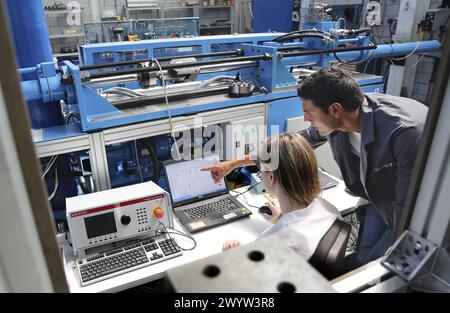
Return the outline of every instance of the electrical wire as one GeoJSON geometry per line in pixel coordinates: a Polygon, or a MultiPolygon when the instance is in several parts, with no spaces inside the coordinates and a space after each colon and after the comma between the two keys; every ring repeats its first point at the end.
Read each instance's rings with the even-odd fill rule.
{"type": "Polygon", "coordinates": [[[422,61],[425,56],[426,55],[422,55],[415,64],[410,67],[414,68],[422,61]]]}
{"type": "Polygon", "coordinates": [[[320,30],[314,29],[310,29],[308,30],[303,30],[293,31],[273,39],[274,42],[277,42],[293,35],[300,34],[307,34],[309,33],[314,34],[314,33],[318,34],[322,34],[328,36],[330,36],[330,33],[320,30]]]}
{"type": "Polygon", "coordinates": [[[70,118],[76,118],[78,121],[79,122],[81,121],[80,114],[76,112],[70,111],[72,112],[70,112],[65,116],[64,120],[66,124],[68,124],[70,120],[70,118]]]}
{"type": "Polygon", "coordinates": [[[217,81],[228,79],[229,80],[233,80],[236,78],[232,76],[220,75],[222,76],[217,76],[205,81],[196,87],[196,89],[200,89],[208,86],[217,81]]]}
{"type": "Polygon", "coordinates": [[[156,182],[154,183],[158,184],[160,177],[161,168],[160,168],[157,154],[155,150],[152,146],[151,143],[146,140],[143,140],[143,143],[144,147],[148,152],[150,158],[152,162],[153,178],[152,176],[151,181],[156,182]]]}
{"type": "Polygon", "coordinates": [[[48,198],[48,201],[52,200],[56,194],[57,191],[59,186],[58,172],[58,168],[56,165],[55,170],[55,184],[54,189],[52,193],[48,198]]]}
{"type": "Polygon", "coordinates": [[[335,28],[338,29],[339,29],[339,23],[342,19],[344,21],[344,25],[343,29],[346,29],[347,27],[347,23],[345,19],[345,18],[342,17],[338,19],[335,24],[335,28]]]}
{"type": "Polygon", "coordinates": [[[388,58],[394,61],[400,61],[405,60],[411,56],[415,54],[415,53],[418,49],[420,45],[420,43],[422,42],[418,41],[414,50],[410,53],[404,57],[400,58],[396,59],[398,58],[388,58]]]}
{"type": "MultiPolygon", "coordinates": [[[[164,229],[164,233],[166,233],[170,239],[172,239],[177,245],[181,250],[186,251],[190,251],[196,248],[197,244],[196,240],[191,236],[184,233],[173,228],[167,227],[172,231],[170,232],[169,232],[163,222],[159,221],[160,225],[162,225],[164,229]],[[189,239],[193,242],[194,245],[192,247],[188,248],[182,248],[176,240],[170,236],[170,234],[175,235],[179,235],[189,239]]],[[[163,234],[163,232],[159,231],[157,231],[158,233],[163,234]]]]}
{"type": "Polygon", "coordinates": [[[134,144],[136,156],[137,163],[139,175],[140,177],[141,183],[143,183],[143,178],[142,174],[141,169],[139,158],[137,147],[136,139],[135,141],[134,139],[134,144]]]}
{"type": "Polygon", "coordinates": [[[43,173],[42,178],[43,179],[44,179],[50,169],[53,165],[57,159],[59,155],[55,155],[54,157],[53,155],[49,162],[43,173]]]}
{"type": "Polygon", "coordinates": [[[249,187],[246,191],[242,192],[230,191],[232,192],[236,192],[237,194],[233,196],[236,197],[237,197],[244,194],[248,192],[258,185],[262,183],[262,182],[263,181],[259,182],[249,187]]]}
{"type": "Polygon", "coordinates": [[[162,68],[159,62],[156,58],[152,58],[152,61],[156,63],[159,69],[160,73],[160,77],[164,93],[164,97],[165,97],[167,111],[169,119],[170,128],[172,139],[173,137],[175,147],[177,154],[177,159],[181,159],[178,146],[177,143],[174,133],[173,124],[170,110],[168,98],[167,96],[166,85],[162,68]]]}
{"type": "Polygon", "coordinates": [[[145,96],[147,95],[143,94],[131,89],[123,87],[113,87],[111,88],[101,92],[103,94],[107,94],[107,95],[111,94],[115,94],[120,95],[131,97],[140,97],[145,96]]]}
{"type": "MultiPolygon", "coordinates": [[[[386,73],[384,73],[383,78],[386,75],[388,75],[387,79],[386,77],[386,82],[389,77],[389,72],[390,66],[394,66],[395,65],[393,61],[391,59],[387,58],[386,60],[391,64],[386,68],[386,73]]],[[[395,91],[397,87],[397,83],[396,82],[395,77],[393,77],[393,81],[392,79],[394,85],[393,88],[394,86],[394,91],[395,91]]],[[[395,76],[395,71],[393,73],[395,76]]]]}
{"type": "Polygon", "coordinates": [[[312,33],[310,34],[306,34],[296,33],[298,34],[293,34],[289,36],[279,39],[273,41],[278,42],[276,43],[283,42],[295,39],[312,38],[318,38],[324,40],[331,40],[331,36],[329,36],[321,34],[316,34],[312,33]]]}
{"type": "Polygon", "coordinates": [[[258,209],[260,207],[256,206],[250,205],[247,200],[244,193],[243,192],[242,196],[246,204],[251,207],[254,208],[258,209]]]}
{"type": "Polygon", "coordinates": [[[366,73],[369,65],[374,59],[372,59],[368,61],[364,68],[363,73],[366,73]]]}
{"type": "Polygon", "coordinates": [[[262,181],[261,181],[249,187],[246,191],[242,192],[231,191],[231,192],[235,192],[237,194],[233,195],[236,198],[242,195],[242,196],[244,200],[247,205],[253,208],[260,208],[249,204],[244,194],[248,192],[258,185],[262,183],[262,181]]]}
{"type": "MultiPolygon", "coordinates": [[[[367,56],[364,60],[358,61],[345,61],[341,59],[338,57],[336,52],[333,52],[333,54],[336,59],[339,63],[351,65],[356,65],[369,61],[369,60],[373,55],[376,49],[372,49],[370,52],[369,56],[367,56]]],[[[371,41],[369,44],[370,45],[375,46],[371,41]]]]}

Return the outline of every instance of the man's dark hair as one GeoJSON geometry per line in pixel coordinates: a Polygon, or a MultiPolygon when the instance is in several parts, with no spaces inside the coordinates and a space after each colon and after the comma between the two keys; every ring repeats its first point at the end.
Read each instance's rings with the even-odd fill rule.
{"type": "Polygon", "coordinates": [[[348,111],[353,111],[359,108],[364,101],[364,97],[356,81],[351,76],[349,72],[336,68],[324,68],[306,78],[298,88],[298,95],[301,97],[312,101],[314,105],[320,108],[323,112],[328,113],[328,107],[335,102],[339,103],[348,111]]]}

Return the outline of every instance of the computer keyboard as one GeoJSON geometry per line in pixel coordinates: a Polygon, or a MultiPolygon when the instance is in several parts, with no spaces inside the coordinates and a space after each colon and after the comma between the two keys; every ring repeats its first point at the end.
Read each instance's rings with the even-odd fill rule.
{"type": "Polygon", "coordinates": [[[165,235],[160,235],[137,242],[132,243],[122,247],[112,249],[98,253],[94,255],[90,255],[85,258],[81,258],[76,261],[78,271],[81,281],[81,285],[84,286],[128,272],[166,260],[181,255],[182,252],[173,239],[169,238],[165,235]]]}
{"type": "Polygon", "coordinates": [[[207,216],[213,213],[221,213],[234,210],[238,208],[236,204],[232,200],[228,198],[221,198],[221,199],[198,206],[184,210],[184,212],[189,221],[193,221],[207,216]]]}

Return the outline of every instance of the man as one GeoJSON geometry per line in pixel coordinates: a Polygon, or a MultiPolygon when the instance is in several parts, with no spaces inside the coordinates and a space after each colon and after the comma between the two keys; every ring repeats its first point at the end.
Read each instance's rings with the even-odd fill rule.
{"type": "MultiPolygon", "coordinates": [[[[358,85],[348,72],[334,68],[325,68],[306,79],[298,89],[298,93],[302,101],[305,121],[311,122],[312,126],[300,133],[316,148],[328,140],[334,157],[341,171],[347,187],[351,192],[369,201],[369,205],[362,206],[357,210],[361,223],[358,248],[357,252],[348,259],[347,270],[353,269],[382,256],[394,241],[393,232],[398,229],[417,151],[428,111],[426,106],[414,100],[386,95],[376,94],[362,94],[358,85]]],[[[210,170],[214,180],[220,179],[236,167],[252,165],[256,163],[247,155],[241,159],[223,162],[205,170],[210,170]]]]}

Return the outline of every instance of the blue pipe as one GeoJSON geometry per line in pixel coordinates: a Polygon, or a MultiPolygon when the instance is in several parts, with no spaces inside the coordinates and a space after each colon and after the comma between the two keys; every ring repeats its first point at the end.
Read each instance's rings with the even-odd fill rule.
{"type": "MultiPolygon", "coordinates": [[[[367,59],[371,59],[387,57],[391,57],[404,56],[412,54],[418,54],[426,52],[436,51],[441,48],[441,43],[435,40],[433,41],[427,41],[396,44],[382,45],[378,45],[376,50],[371,50],[336,53],[337,55],[343,61],[355,62],[367,59]]],[[[329,54],[328,56],[322,55],[314,55],[286,58],[282,59],[282,63],[287,66],[306,64],[314,62],[318,63],[322,57],[324,61],[331,61],[335,58],[333,54],[329,54]]]]}
{"type": "MultiPolygon", "coordinates": [[[[7,0],[7,6],[14,40],[17,59],[20,68],[27,68],[34,67],[38,64],[48,62],[53,62],[52,52],[46,22],[42,0],[7,0]]],[[[60,108],[59,102],[46,103],[43,109],[44,103],[40,100],[35,101],[28,101],[28,108],[33,128],[38,129],[59,125],[64,123],[60,108]]],[[[38,77],[36,72],[32,73],[25,69],[23,77],[24,80],[37,79],[38,77]]]]}
{"type": "Polygon", "coordinates": [[[21,84],[22,92],[27,102],[28,101],[37,101],[42,100],[41,87],[40,89],[39,81],[37,80],[28,80],[30,81],[25,81],[21,82],[21,84]]]}
{"type": "Polygon", "coordinates": [[[55,102],[64,99],[66,88],[61,82],[61,78],[58,76],[53,76],[55,77],[42,78],[38,80],[34,80],[24,81],[21,84],[22,91],[27,101],[34,101],[38,100],[44,102],[47,107],[48,102],[55,102]]]}
{"type": "Polygon", "coordinates": [[[31,74],[36,72],[37,68],[35,67],[29,67],[27,68],[22,68],[18,69],[18,73],[21,75],[31,74]]]}
{"type": "Polygon", "coordinates": [[[377,48],[374,53],[372,57],[374,58],[389,57],[402,56],[412,54],[410,53],[416,54],[426,52],[436,51],[440,50],[441,46],[440,42],[436,40],[432,41],[425,41],[406,43],[386,45],[382,45],[377,48]]]}
{"type": "Polygon", "coordinates": [[[20,68],[31,67],[44,62],[52,62],[52,52],[44,12],[42,0],[7,0],[9,14],[17,54],[19,61],[20,68]]]}

